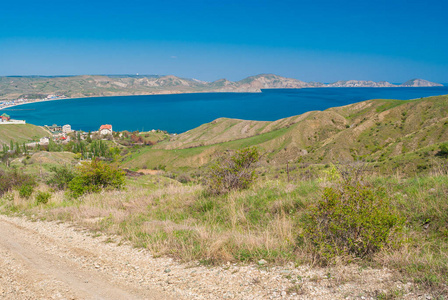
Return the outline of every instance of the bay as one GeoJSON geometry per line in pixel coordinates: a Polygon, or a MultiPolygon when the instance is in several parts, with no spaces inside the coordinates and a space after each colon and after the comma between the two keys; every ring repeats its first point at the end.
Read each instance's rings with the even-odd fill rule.
{"type": "Polygon", "coordinates": [[[221,117],[255,120],[272,121],[314,110],[324,110],[331,107],[341,106],[371,99],[396,99],[405,100],[431,96],[448,94],[448,86],[442,87],[394,88],[316,88],[294,89],[276,89],[264,90],[260,93],[206,93],[136,96],[99,97],[72,99],[34,103],[13,107],[5,110],[15,119],[23,119],[32,124],[38,125],[69,124],[76,130],[97,130],[103,124],[112,124],[114,131],[128,130],[132,131],[136,130],[145,131],[156,129],[166,130],[171,133],[181,133],[221,117]]]}

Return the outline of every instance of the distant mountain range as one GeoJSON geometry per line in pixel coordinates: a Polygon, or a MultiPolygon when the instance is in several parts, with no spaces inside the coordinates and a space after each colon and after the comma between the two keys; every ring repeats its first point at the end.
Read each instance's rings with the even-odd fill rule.
{"type": "Polygon", "coordinates": [[[351,87],[426,87],[443,86],[440,84],[421,79],[412,79],[400,85],[393,84],[385,81],[380,82],[351,80],[347,81],[339,81],[327,84],[318,82],[306,82],[295,79],[283,77],[272,74],[262,74],[253,76],[234,82],[225,79],[221,79],[213,82],[206,82],[194,79],[183,78],[170,75],[165,76],[151,75],[93,75],[71,76],[20,76],[0,77],[0,99],[15,99],[23,97],[41,97],[52,94],[57,94],[72,98],[77,97],[108,96],[163,94],[184,93],[211,92],[259,92],[263,89],[291,88],[296,89],[300,88],[351,87]]]}

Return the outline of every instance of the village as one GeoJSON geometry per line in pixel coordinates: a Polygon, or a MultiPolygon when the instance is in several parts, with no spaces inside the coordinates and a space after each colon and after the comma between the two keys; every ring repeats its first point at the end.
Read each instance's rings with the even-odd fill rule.
{"type": "Polygon", "coordinates": [[[10,133],[0,136],[0,160],[8,164],[16,158],[23,157],[30,159],[34,154],[45,152],[65,152],[74,153],[77,160],[87,160],[98,159],[112,161],[121,160],[133,153],[140,151],[143,147],[150,146],[169,139],[175,136],[175,134],[170,134],[166,131],[153,129],[149,131],[143,132],[137,130],[133,131],[114,131],[112,124],[105,124],[99,125],[98,129],[86,131],[73,128],[71,124],[58,124],[38,126],[28,123],[24,120],[17,120],[6,113],[0,114],[0,132],[10,133]],[[25,131],[32,134],[24,134],[25,131]],[[13,139],[19,137],[19,141],[13,139]]]}
{"type": "Polygon", "coordinates": [[[45,137],[40,138],[39,142],[35,142],[26,144],[28,146],[33,147],[37,145],[44,146],[49,145],[50,141],[62,144],[66,144],[73,139],[83,140],[94,139],[100,139],[109,140],[113,139],[113,134],[112,125],[109,124],[101,125],[98,131],[88,132],[72,130],[71,125],[67,124],[62,126],[60,125],[54,124],[50,126],[45,125],[44,127],[51,133],[51,136],[45,137]]]}
{"type": "Polygon", "coordinates": [[[60,94],[50,94],[48,95],[29,95],[31,96],[26,95],[19,97],[21,98],[11,100],[5,99],[0,99],[0,109],[8,108],[11,107],[24,104],[38,102],[47,101],[58,100],[68,98],[64,95],[60,94]]]}
{"type": "MultiPolygon", "coordinates": [[[[64,144],[70,142],[72,138],[76,137],[79,140],[85,140],[89,138],[104,139],[113,139],[112,134],[113,134],[112,125],[109,124],[101,125],[98,131],[89,132],[79,131],[72,130],[71,125],[67,124],[62,126],[54,124],[50,126],[47,125],[43,126],[49,132],[48,136],[40,138],[40,140],[35,142],[27,143],[26,146],[30,147],[34,147],[38,145],[43,146],[48,145],[51,141],[64,144]]],[[[12,119],[10,115],[3,113],[0,117],[0,126],[11,125],[26,124],[26,120],[18,120],[12,119]]]]}
{"type": "MultiPolygon", "coordinates": [[[[4,140],[0,147],[4,151],[17,152],[18,150],[28,148],[21,152],[36,151],[50,151],[54,152],[67,151],[77,153],[82,153],[88,158],[92,151],[88,150],[96,143],[103,143],[105,148],[114,147],[118,147],[121,149],[153,145],[161,141],[168,139],[174,135],[162,130],[153,130],[146,132],[135,131],[131,132],[126,130],[114,133],[112,124],[104,124],[99,126],[98,130],[92,131],[74,130],[70,124],[60,125],[55,124],[40,126],[42,129],[39,135],[18,146],[7,145],[4,140]]],[[[0,127],[16,125],[21,126],[33,126],[35,125],[27,124],[25,120],[16,120],[4,112],[0,117],[0,127]]]]}

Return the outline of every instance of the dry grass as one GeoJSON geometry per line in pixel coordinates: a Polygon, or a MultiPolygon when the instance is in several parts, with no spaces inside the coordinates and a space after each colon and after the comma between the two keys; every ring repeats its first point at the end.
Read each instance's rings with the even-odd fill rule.
{"type": "Polygon", "coordinates": [[[156,255],[171,255],[184,260],[198,259],[211,263],[225,261],[266,259],[273,260],[285,260],[292,257],[297,233],[297,223],[295,213],[291,214],[294,200],[293,194],[297,193],[296,188],[277,182],[258,182],[252,189],[223,196],[212,199],[205,195],[200,185],[183,185],[175,181],[155,176],[148,176],[138,182],[131,182],[126,191],[107,191],[97,194],[89,194],[78,200],[68,200],[63,191],[55,192],[47,205],[36,205],[33,200],[20,199],[15,191],[13,205],[17,211],[25,211],[29,214],[52,220],[71,221],[95,231],[102,231],[113,234],[117,234],[139,246],[148,248],[156,255]]]}
{"type": "MultiPolygon", "coordinates": [[[[28,215],[51,220],[70,221],[92,230],[117,235],[139,247],[145,247],[155,255],[168,255],[184,261],[198,260],[205,264],[229,261],[256,261],[262,258],[273,263],[313,263],[311,245],[299,242],[298,237],[302,231],[303,216],[310,204],[314,203],[321,195],[321,184],[318,180],[289,183],[277,180],[258,180],[249,190],[232,192],[223,196],[208,196],[200,185],[180,183],[164,177],[147,175],[128,180],[127,190],[121,191],[107,191],[97,194],[89,194],[78,200],[67,199],[65,192],[54,192],[48,204],[36,204],[34,198],[21,199],[15,191],[0,200],[0,209],[4,212],[24,212],[28,215]]],[[[370,261],[357,263],[397,270],[407,279],[430,291],[434,296],[447,295],[448,269],[448,175],[406,179],[396,176],[369,179],[372,184],[383,189],[385,194],[407,219],[405,235],[406,243],[399,249],[384,249],[370,261]]],[[[332,266],[332,284],[339,285],[352,280],[353,272],[348,273],[345,265],[337,264],[332,266]]],[[[394,298],[399,292],[392,290],[380,291],[375,297],[386,299],[394,298]]],[[[41,185],[38,189],[49,190],[47,186],[41,185]]]]}

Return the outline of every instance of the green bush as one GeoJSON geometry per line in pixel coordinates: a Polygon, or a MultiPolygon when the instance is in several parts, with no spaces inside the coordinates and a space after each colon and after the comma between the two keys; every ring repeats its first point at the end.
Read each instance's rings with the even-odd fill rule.
{"type": "Polygon", "coordinates": [[[69,183],[67,188],[71,191],[71,195],[76,198],[86,193],[96,193],[101,191],[106,188],[113,189],[122,189],[125,182],[125,173],[121,170],[98,160],[94,160],[90,162],[84,162],[77,170],[77,174],[69,183]]]}
{"type": "Polygon", "coordinates": [[[217,161],[209,168],[205,183],[208,191],[213,194],[221,194],[226,193],[232,190],[241,189],[247,189],[256,178],[255,165],[258,161],[260,157],[258,150],[254,147],[250,147],[241,150],[237,150],[233,155],[224,155],[217,159],[217,161]]]}
{"type": "Polygon", "coordinates": [[[71,167],[64,165],[65,166],[57,167],[53,167],[50,169],[53,173],[49,179],[47,180],[47,184],[52,187],[56,189],[63,190],[67,188],[69,183],[76,175],[75,171],[71,167]]]}
{"type": "Polygon", "coordinates": [[[25,198],[28,199],[32,194],[34,190],[34,185],[24,184],[18,187],[19,195],[21,198],[25,198]]]}
{"type": "Polygon", "coordinates": [[[353,182],[344,179],[338,186],[325,188],[322,198],[311,210],[306,219],[305,224],[304,237],[311,241],[318,259],[327,263],[337,256],[342,258],[346,257],[366,258],[389,245],[397,245],[401,243],[400,234],[404,221],[392,208],[388,199],[381,197],[370,187],[357,182],[353,182]]]}
{"type": "Polygon", "coordinates": [[[51,197],[52,196],[50,192],[46,192],[38,191],[35,198],[36,198],[36,203],[39,204],[47,204],[51,197]]]}
{"type": "Polygon", "coordinates": [[[448,142],[444,142],[446,143],[442,143],[440,146],[440,154],[444,156],[448,156],[448,142]]]}

